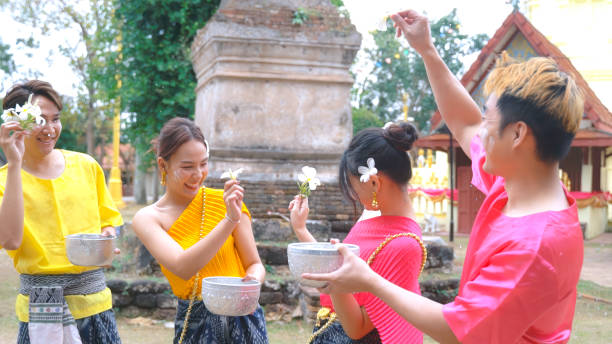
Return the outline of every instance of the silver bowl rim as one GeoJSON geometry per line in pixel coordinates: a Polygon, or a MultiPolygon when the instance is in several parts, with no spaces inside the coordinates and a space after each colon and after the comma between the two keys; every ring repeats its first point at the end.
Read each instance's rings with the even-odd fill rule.
{"type": "Polygon", "coordinates": [[[65,236],[65,239],[72,240],[77,239],[75,240],[97,241],[107,241],[116,239],[117,237],[113,235],[107,236],[103,236],[102,234],[94,233],[75,233],[77,234],[72,234],[65,236]]]}
{"type": "Polygon", "coordinates": [[[302,254],[307,255],[341,255],[338,251],[338,245],[342,245],[346,246],[349,250],[356,254],[360,251],[359,245],[345,243],[333,244],[326,242],[300,242],[298,243],[290,243],[287,248],[288,253],[302,254]]]}
{"type": "Polygon", "coordinates": [[[213,276],[211,277],[207,277],[202,280],[202,289],[206,289],[210,288],[215,289],[222,289],[226,290],[231,289],[238,289],[242,291],[253,290],[260,290],[261,284],[259,281],[255,280],[242,281],[242,278],[238,277],[228,276],[213,276]],[[239,283],[231,283],[233,282],[237,282],[239,283]],[[220,280],[227,281],[223,282],[220,280]],[[233,281],[231,282],[226,282],[228,281],[233,281]]]}

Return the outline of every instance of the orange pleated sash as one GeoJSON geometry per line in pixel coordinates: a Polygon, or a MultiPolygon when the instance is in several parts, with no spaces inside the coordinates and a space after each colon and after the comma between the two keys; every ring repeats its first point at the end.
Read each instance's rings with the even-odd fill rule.
{"type": "MultiPolygon", "coordinates": [[[[224,217],[226,212],[226,208],[223,199],[223,190],[202,187],[196,196],[167,232],[183,249],[187,249],[199,241],[202,212],[202,192],[205,191],[205,213],[203,231],[203,237],[209,234],[224,217]]],[[[230,235],[218,252],[200,271],[200,278],[215,276],[224,276],[241,277],[245,275],[245,269],[241,261],[235,244],[233,235],[230,235]]],[[[174,294],[178,297],[184,299],[190,298],[195,277],[185,280],[175,275],[162,265],[161,270],[168,280],[174,294]]],[[[196,297],[201,298],[201,283],[198,283],[196,297]]],[[[242,211],[250,217],[248,210],[244,204],[242,211]]]]}

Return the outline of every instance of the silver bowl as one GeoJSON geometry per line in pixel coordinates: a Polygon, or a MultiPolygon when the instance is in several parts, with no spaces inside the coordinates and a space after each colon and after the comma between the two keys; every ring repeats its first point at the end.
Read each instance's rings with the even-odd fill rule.
{"type": "Polygon", "coordinates": [[[254,280],[243,281],[238,277],[220,277],[207,277],[202,280],[202,298],[206,308],[211,312],[215,314],[229,316],[242,316],[252,314],[257,309],[261,286],[261,282],[254,280]]]}
{"type": "Polygon", "coordinates": [[[69,260],[72,264],[80,266],[105,266],[110,265],[115,255],[114,250],[116,246],[116,236],[104,236],[100,234],[88,233],[80,233],[66,236],[65,241],[66,253],[69,260]]]}
{"type": "Polygon", "coordinates": [[[302,279],[301,277],[302,273],[326,273],[335,271],[342,265],[343,259],[342,255],[338,251],[338,245],[344,245],[357,256],[360,251],[359,246],[352,244],[335,244],[320,242],[306,242],[302,243],[290,243],[287,248],[289,268],[293,276],[303,285],[318,288],[325,286],[325,282],[302,279]]]}

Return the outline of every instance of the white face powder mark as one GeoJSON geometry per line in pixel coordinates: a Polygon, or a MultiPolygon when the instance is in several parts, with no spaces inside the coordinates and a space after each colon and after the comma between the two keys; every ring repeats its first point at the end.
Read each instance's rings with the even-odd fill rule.
{"type": "Polygon", "coordinates": [[[178,169],[175,169],[172,174],[173,178],[173,182],[178,183],[182,182],[181,181],[180,173],[178,169]]]}
{"type": "Polygon", "coordinates": [[[489,136],[488,131],[484,126],[481,126],[478,133],[480,137],[483,148],[486,147],[487,143],[490,143],[490,140],[493,139],[489,136]]]}

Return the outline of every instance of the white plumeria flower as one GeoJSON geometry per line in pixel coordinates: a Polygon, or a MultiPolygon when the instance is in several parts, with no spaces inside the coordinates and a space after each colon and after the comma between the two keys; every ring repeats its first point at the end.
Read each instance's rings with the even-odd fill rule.
{"type": "Polygon", "coordinates": [[[321,184],[320,180],[316,177],[316,173],[317,173],[315,168],[307,166],[304,166],[302,169],[303,174],[299,174],[298,177],[299,181],[302,183],[308,182],[309,188],[311,190],[316,190],[316,187],[321,185],[321,184]]]}
{"type": "Polygon", "coordinates": [[[371,158],[371,157],[367,159],[367,167],[363,166],[359,166],[357,171],[361,174],[360,179],[361,182],[364,183],[368,182],[371,176],[376,175],[378,171],[375,166],[375,162],[373,158],[371,158]]]}
{"type": "Polygon", "coordinates": [[[387,122],[382,128],[386,130],[387,129],[392,125],[395,123],[392,122],[387,122]]]}
{"type": "Polygon", "coordinates": [[[19,121],[19,118],[15,112],[16,111],[12,108],[11,108],[3,111],[3,113],[1,116],[2,121],[4,122],[15,121],[19,121]]]}
{"type": "Polygon", "coordinates": [[[28,119],[28,112],[27,114],[28,109],[26,108],[26,104],[24,104],[24,107],[22,107],[18,104],[17,103],[15,110],[16,114],[20,121],[24,121],[28,119]]]}
{"type": "Polygon", "coordinates": [[[208,142],[205,138],[204,141],[206,148],[207,152],[206,154],[206,158],[209,158],[210,156],[210,147],[208,142]]]}
{"type": "Polygon", "coordinates": [[[237,176],[244,171],[244,168],[240,168],[234,171],[233,172],[231,168],[230,169],[222,174],[220,178],[223,179],[231,179],[235,180],[239,177],[237,176]]]}
{"type": "Polygon", "coordinates": [[[22,106],[18,104],[16,106],[14,109],[10,109],[4,110],[1,118],[4,122],[11,121],[18,121],[25,128],[27,128],[28,124],[33,123],[33,122],[39,125],[45,125],[45,119],[41,116],[42,112],[38,105],[38,99],[33,105],[31,101],[33,95],[30,95],[27,102],[22,106]]]}

